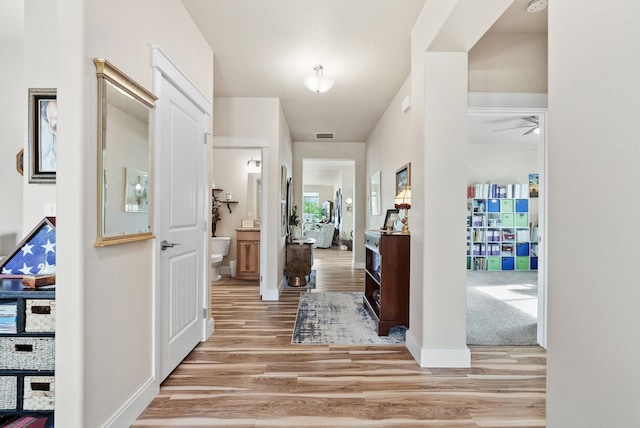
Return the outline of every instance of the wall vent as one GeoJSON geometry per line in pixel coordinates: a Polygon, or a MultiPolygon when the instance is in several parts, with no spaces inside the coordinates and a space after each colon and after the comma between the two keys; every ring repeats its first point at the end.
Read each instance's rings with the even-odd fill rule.
{"type": "Polygon", "coordinates": [[[335,132],[316,132],[315,134],[315,138],[318,139],[334,139],[335,137],[335,132]]]}

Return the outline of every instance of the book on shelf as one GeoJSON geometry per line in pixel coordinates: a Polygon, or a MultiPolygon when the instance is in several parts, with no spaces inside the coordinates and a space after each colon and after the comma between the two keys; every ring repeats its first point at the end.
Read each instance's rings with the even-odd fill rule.
{"type": "Polygon", "coordinates": [[[531,229],[531,241],[534,242],[538,242],[538,227],[536,226],[532,226],[531,229]]]}
{"type": "Polygon", "coordinates": [[[506,184],[496,184],[490,180],[484,183],[475,183],[477,184],[467,186],[467,198],[472,199],[488,199],[492,198],[509,199],[529,199],[529,187],[528,183],[506,184]]]}

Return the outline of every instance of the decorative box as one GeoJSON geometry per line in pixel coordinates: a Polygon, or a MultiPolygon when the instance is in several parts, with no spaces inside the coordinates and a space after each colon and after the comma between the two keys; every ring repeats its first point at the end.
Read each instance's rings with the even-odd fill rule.
{"type": "Polygon", "coordinates": [[[23,410],[53,410],[55,402],[54,376],[25,376],[24,379],[23,410]]]}
{"type": "Polygon", "coordinates": [[[17,406],[17,376],[0,376],[0,410],[15,410],[17,406]]]}
{"type": "Polygon", "coordinates": [[[0,337],[0,370],[48,370],[53,371],[55,367],[55,338],[51,337],[42,338],[22,337],[0,337]]]}
{"type": "Polygon", "coordinates": [[[41,299],[26,299],[26,308],[25,331],[28,332],[55,332],[55,300],[41,299]]]}

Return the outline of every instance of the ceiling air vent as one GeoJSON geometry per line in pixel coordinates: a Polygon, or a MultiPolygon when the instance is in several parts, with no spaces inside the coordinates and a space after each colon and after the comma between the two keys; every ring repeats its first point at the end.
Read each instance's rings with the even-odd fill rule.
{"type": "Polygon", "coordinates": [[[335,132],[316,132],[315,134],[315,138],[318,139],[334,139],[335,137],[335,132]]]}

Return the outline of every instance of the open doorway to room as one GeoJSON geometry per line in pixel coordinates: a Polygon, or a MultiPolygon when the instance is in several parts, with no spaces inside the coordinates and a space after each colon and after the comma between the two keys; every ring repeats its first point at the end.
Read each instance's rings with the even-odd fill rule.
{"type": "Polygon", "coordinates": [[[210,278],[212,287],[225,284],[230,280],[258,288],[263,267],[260,261],[265,259],[262,254],[261,236],[263,213],[263,188],[262,165],[263,149],[259,147],[222,147],[213,147],[211,154],[211,174],[212,188],[210,218],[212,235],[209,239],[210,265],[210,278]]]}
{"type": "Polygon", "coordinates": [[[470,109],[469,127],[467,209],[467,344],[472,345],[544,345],[546,324],[545,279],[542,242],[545,214],[544,207],[545,131],[546,112],[539,110],[512,109],[496,111],[470,109]]]}
{"type": "MultiPolygon", "coordinates": [[[[354,217],[355,161],[350,159],[303,159],[302,182],[302,196],[303,206],[301,212],[304,237],[316,239],[314,252],[343,251],[349,252],[353,260],[353,245],[354,217]]],[[[330,269],[330,265],[323,265],[323,269],[330,269]]],[[[316,272],[317,275],[323,275],[328,272],[316,272]]]]}

